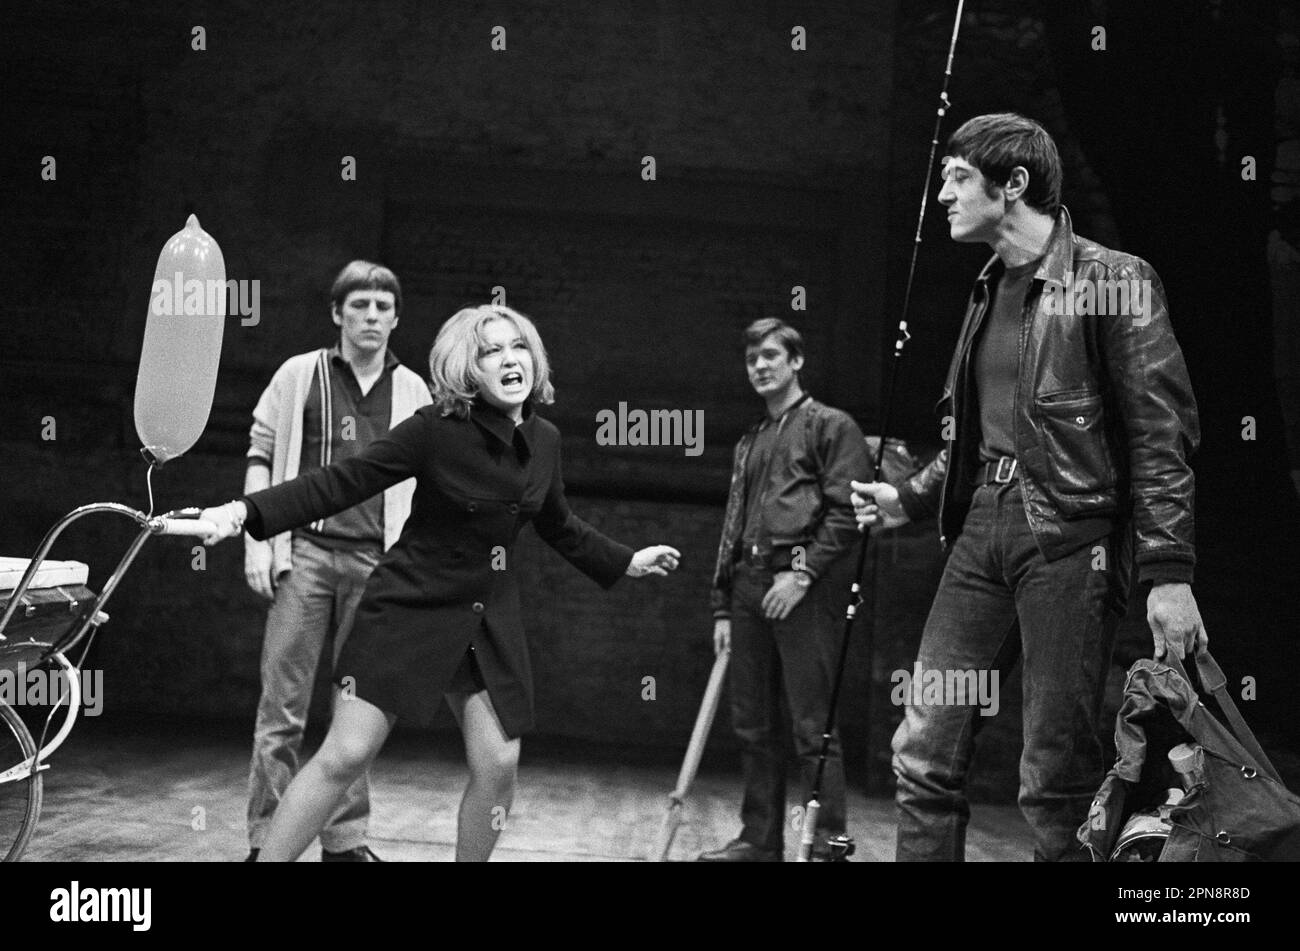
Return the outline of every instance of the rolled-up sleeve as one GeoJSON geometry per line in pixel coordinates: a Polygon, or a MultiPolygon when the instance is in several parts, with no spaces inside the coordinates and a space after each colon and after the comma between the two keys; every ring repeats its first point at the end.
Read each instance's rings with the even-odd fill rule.
{"type": "Polygon", "coordinates": [[[263,393],[254,409],[247,455],[248,459],[265,462],[269,466],[273,465],[276,434],[276,410],[279,405],[283,388],[286,384],[286,373],[284,367],[280,367],[263,393]]]}

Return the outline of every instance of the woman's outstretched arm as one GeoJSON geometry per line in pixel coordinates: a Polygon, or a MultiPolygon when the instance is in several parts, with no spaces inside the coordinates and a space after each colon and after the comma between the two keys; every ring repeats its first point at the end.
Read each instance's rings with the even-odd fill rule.
{"type": "Polygon", "coordinates": [[[205,510],[202,517],[214,521],[223,528],[222,535],[208,542],[238,534],[240,520],[232,509],[247,508],[243,526],[253,538],[261,540],[346,510],[419,473],[431,452],[429,423],[423,412],[418,412],[371,443],[358,456],[311,471],[267,489],[245,496],[234,506],[221,506],[205,510]]]}
{"type": "Polygon", "coordinates": [[[557,455],[551,481],[541,510],[533,523],[540,537],[572,564],[605,588],[609,588],[622,576],[640,577],[650,574],[664,575],[677,568],[680,552],[668,546],[654,546],[636,551],[606,536],[571,511],[566,498],[559,459],[557,455]]]}

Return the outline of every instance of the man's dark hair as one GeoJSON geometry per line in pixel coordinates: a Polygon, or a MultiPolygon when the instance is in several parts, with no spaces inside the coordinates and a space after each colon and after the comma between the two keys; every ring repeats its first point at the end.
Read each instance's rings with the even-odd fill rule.
{"type": "Polygon", "coordinates": [[[760,345],[765,338],[771,335],[775,335],[791,359],[803,357],[803,338],[796,329],[778,318],[768,317],[754,321],[744,330],[744,342],[747,347],[760,345]]]}
{"type": "Polygon", "coordinates": [[[1015,113],[997,113],[978,116],[962,124],[948,139],[946,155],[964,160],[979,170],[986,180],[986,191],[992,198],[994,186],[1005,186],[1014,167],[1023,166],[1030,174],[1024,198],[1029,206],[1054,218],[1061,204],[1062,164],[1056,144],[1046,130],[1037,122],[1015,113]]]}
{"type": "Polygon", "coordinates": [[[364,260],[354,260],[345,266],[338,274],[331,288],[330,295],[332,309],[337,313],[350,293],[359,289],[388,291],[394,294],[394,314],[400,314],[402,303],[402,295],[399,281],[395,274],[387,268],[364,260]]]}

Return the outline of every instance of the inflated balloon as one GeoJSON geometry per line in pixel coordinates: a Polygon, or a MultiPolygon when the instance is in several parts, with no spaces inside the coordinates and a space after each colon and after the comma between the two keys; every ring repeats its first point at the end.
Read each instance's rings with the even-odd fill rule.
{"type": "Polygon", "coordinates": [[[149,306],[136,385],[134,409],[135,425],[147,458],[160,465],[192,448],[205,428],[212,405],[226,314],[226,284],[224,260],[218,243],[200,227],[197,217],[190,215],[184,228],[171,237],[159,255],[149,306]]]}

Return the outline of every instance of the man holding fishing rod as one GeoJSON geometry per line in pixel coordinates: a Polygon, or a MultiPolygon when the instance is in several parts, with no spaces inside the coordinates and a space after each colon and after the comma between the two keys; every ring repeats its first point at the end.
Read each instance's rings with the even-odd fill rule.
{"type": "MultiPolygon", "coordinates": [[[[946,207],[953,240],[988,243],[995,255],[976,279],[942,396],[945,448],[930,465],[900,485],[853,482],[858,524],[890,528],[935,514],[949,559],[923,633],[917,662],[923,671],[1005,673],[1023,657],[1024,734],[1019,805],[1034,832],[1036,860],[1089,860],[1074,838],[1104,771],[1098,716],[1116,628],[1135,559],[1159,660],[1169,650],[1180,656],[1208,641],[1190,585],[1194,567],[1193,515],[1194,477],[1187,461],[1200,440],[1196,405],[1159,279],[1146,261],[1078,237],[1060,200],[1062,165],[1055,143],[1040,125],[1017,114],[982,115],[963,124],[948,140],[938,201],[946,207]]],[[[893,743],[899,816],[898,861],[962,861],[969,810],[965,788],[974,737],[984,720],[971,698],[918,699],[913,691],[893,743]]]]}

